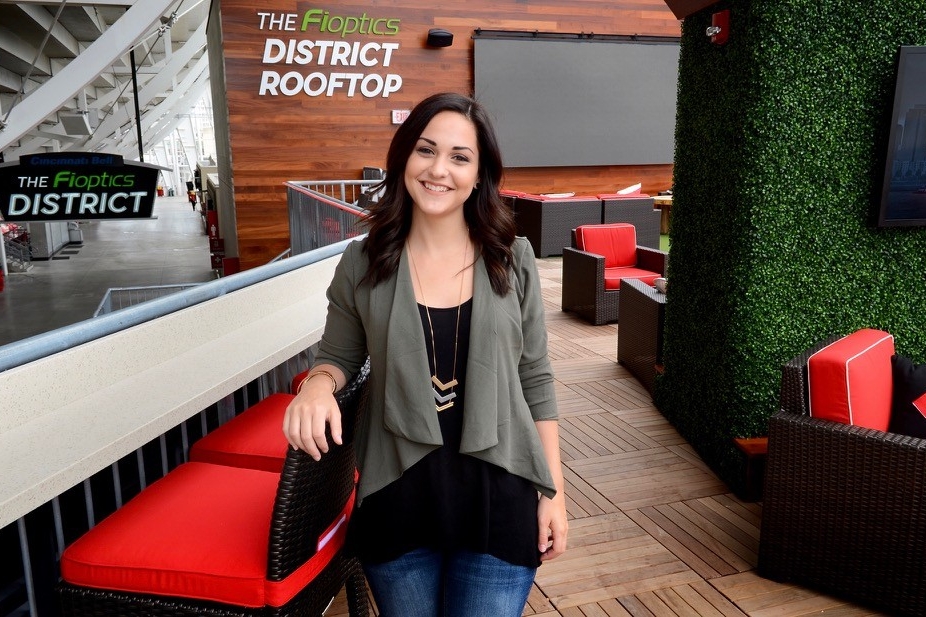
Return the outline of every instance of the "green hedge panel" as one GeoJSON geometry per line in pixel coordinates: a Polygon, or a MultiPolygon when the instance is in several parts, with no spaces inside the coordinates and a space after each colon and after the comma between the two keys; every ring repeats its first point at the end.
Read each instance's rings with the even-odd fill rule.
{"type": "Polygon", "coordinates": [[[926,45],[926,0],[791,0],[727,0],[684,19],[679,69],[673,214],[671,231],[670,291],[667,300],[664,351],[665,371],[656,384],[656,404],[731,487],[740,489],[744,462],[732,444],[733,437],[765,435],[769,416],[777,410],[781,364],[823,338],[869,326],[894,333],[898,352],[926,362],[926,228],[876,229],[871,222],[878,201],[893,95],[896,60],[899,45],[926,45]],[[731,10],[730,41],[720,48],[704,34],[714,11],[731,10]]]}

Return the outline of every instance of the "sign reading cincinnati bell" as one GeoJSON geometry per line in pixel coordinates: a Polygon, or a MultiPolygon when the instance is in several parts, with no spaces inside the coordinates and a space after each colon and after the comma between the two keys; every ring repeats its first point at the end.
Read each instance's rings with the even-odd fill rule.
{"type": "Polygon", "coordinates": [[[20,155],[19,163],[0,165],[0,213],[6,222],[34,222],[72,220],[104,220],[150,218],[152,214],[160,167],[138,162],[124,162],[122,156],[113,154],[69,152],[20,155]]]}

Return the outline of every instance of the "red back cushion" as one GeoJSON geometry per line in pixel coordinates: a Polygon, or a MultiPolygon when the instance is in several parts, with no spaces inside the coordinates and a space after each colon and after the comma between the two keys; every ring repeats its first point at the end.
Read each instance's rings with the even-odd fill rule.
{"type": "Polygon", "coordinates": [[[812,417],[828,419],[833,421],[886,431],[889,425],[892,401],[892,372],[891,357],[894,353],[894,340],[891,334],[876,329],[862,329],[840,339],[812,355],[808,361],[809,410],[812,417]]]}
{"type": "Polygon", "coordinates": [[[614,224],[586,225],[576,228],[576,248],[590,253],[605,256],[605,268],[636,266],[636,243],[635,228],[632,224],[624,223],[612,223],[614,224]]]}

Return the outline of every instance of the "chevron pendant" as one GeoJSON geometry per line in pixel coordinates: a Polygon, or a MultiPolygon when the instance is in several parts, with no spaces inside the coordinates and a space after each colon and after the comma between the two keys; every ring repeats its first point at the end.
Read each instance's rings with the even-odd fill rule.
{"type": "Polygon", "coordinates": [[[445,384],[439,380],[436,376],[432,376],[431,380],[434,385],[431,390],[434,396],[436,409],[439,412],[453,407],[454,403],[453,399],[456,399],[456,393],[452,391],[446,394],[441,394],[441,392],[445,392],[458,384],[458,380],[454,379],[445,384]]]}
{"type": "Polygon", "coordinates": [[[431,388],[434,395],[436,403],[445,403],[452,400],[456,397],[456,392],[451,392],[446,395],[440,395],[436,388],[431,388]]]}
{"type": "Polygon", "coordinates": [[[431,382],[438,388],[442,391],[446,391],[448,389],[458,385],[458,381],[454,378],[449,382],[445,384],[438,379],[436,375],[432,375],[431,382]]]}

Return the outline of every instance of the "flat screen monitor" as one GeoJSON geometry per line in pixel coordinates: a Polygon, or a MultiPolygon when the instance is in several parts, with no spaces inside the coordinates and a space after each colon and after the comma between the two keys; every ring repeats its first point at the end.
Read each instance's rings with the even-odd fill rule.
{"type": "Polygon", "coordinates": [[[926,226],[926,46],[901,46],[898,59],[895,90],[880,204],[878,211],[878,226],[926,226]]]}
{"type": "Polygon", "coordinates": [[[475,94],[492,116],[506,167],[598,166],[672,164],[674,160],[674,136],[680,44],[677,39],[654,37],[585,36],[568,34],[479,31],[474,37],[474,72],[475,94]]]}

